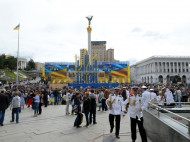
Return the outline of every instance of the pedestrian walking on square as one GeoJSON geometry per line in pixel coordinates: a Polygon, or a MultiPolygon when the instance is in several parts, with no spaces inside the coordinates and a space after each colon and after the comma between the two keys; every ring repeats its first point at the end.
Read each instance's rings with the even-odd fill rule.
{"type": "MultiPolygon", "coordinates": [[[[147,101],[146,103],[147,95],[146,97],[145,93],[149,94],[146,91],[146,86],[143,86],[144,94],[142,96],[139,94],[138,93],[138,87],[136,86],[133,87],[133,92],[134,94],[129,96],[129,97],[124,103],[123,101],[122,111],[126,113],[127,111],[127,104],[129,107],[129,112],[131,127],[131,134],[132,142],[135,142],[136,140],[136,126],[138,123],[138,126],[142,142],[147,142],[147,139],[146,132],[143,125],[143,110],[147,109],[147,101]]],[[[149,96],[150,98],[150,95],[149,96]]]]}
{"type": "Polygon", "coordinates": [[[24,109],[25,101],[25,97],[24,99],[25,96],[23,91],[21,91],[21,97],[20,95],[21,103],[22,104],[20,104],[23,109],[24,109]]]}
{"type": "Polygon", "coordinates": [[[71,114],[69,112],[69,106],[71,103],[72,91],[70,89],[66,95],[66,115],[67,115],[71,114]]]}
{"type": "Polygon", "coordinates": [[[114,128],[114,119],[116,123],[115,135],[117,139],[120,139],[119,135],[120,127],[120,123],[122,111],[121,112],[122,108],[123,103],[122,105],[123,100],[122,96],[119,95],[120,88],[119,90],[119,88],[115,88],[115,93],[114,95],[110,95],[108,99],[107,98],[107,103],[109,107],[109,115],[110,129],[110,133],[112,133],[114,128]]]}
{"type": "Polygon", "coordinates": [[[42,111],[43,99],[44,101],[42,92],[41,91],[39,97],[40,97],[39,110],[38,114],[41,115],[42,111]]]}
{"type": "Polygon", "coordinates": [[[48,103],[49,105],[48,100],[48,92],[46,90],[42,89],[43,103],[45,108],[46,106],[47,108],[48,103]]]}
{"type": "Polygon", "coordinates": [[[88,127],[89,125],[89,115],[90,109],[90,105],[89,92],[85,92],[85,95],[83,105],[83,112],[85,115],[86,121],[86,125],[83,127],[88,127]]]}
{"type": "Polygon", "coordinates": [[[104,92],[103,91],[105,90],[102,89],[99,95],[100,99],[101,97],[102,110],[103,111],[107,110],[106,109],[106,100],[104,92]]]}
{"type": "Polygon", "coordinates": [[[96,109],[97,105],[96,100],[97,98],[95,94],[94,95],[94,90],[91,90],[91,93],[89,97],[90,99],[90,120],[89,124],[91,124],[92,122],[93,120],[93,123],[93,124],[97,124],[96,119],[96,109]],[[93,118],[93,119],[92,121],[92,116],[93,118]]]}
{"type": "Polygon", "coordinates": [[[54,105],[58,105],[58,100],[59,102],[58,97],[59,93],[56,87],[54,91],[53,92],[53,93],[55,100],[54,105]]]}
{"type": "Polygon", "coordinates": [[[28,107],[29,109],[32,104],[33,102],[33,97],[35,97],[33,90],[32,89],[29,96],[28,107]]]}
{"type": "Polygon", "coordinates": [[[71,98],[72,108],[71,114],[74,115],[74,101],[76,97],[76,94],[73,94],[71,98]]]}
{"type": "Polygon", "coordinates": [[[4,126],[3,125],[5,114],[5,110],[8,108],[9,104],[9,100],[8,96],[5,95],[5,90],[1,90],[0,95],[0,126],[4,126]]]}
{"type": "Polygon", "coordinates": [[[37,91],[35,92],[34,103],[34,116],[32,117],[37,117],[37,115],[39,111],[39,105],[40,101],[39,92],[37,91]]]}
{"type": "Polygon", "coordinates": [[[21,100],[19,96],[17,95],[19,95],[18,92],[15,92],[14,96],[11,103],[12,113],[12,120],[9,122],[14,122],[15,117],[14,116],[15,112],[16,114],[16,123],[19,123],[19,113],[21,100]]]}
{"type": "Polygon", "coordinates": [[[81,126],[80,127],[81,121],[81,116],[80,118],[81,114],[81,107],[80,96],[80,92],[79,94],[77,91],[76,96],[74,100],[74,105],[76,106],[75,109],[77,110],[75,110],[77,114],[77,116],[74,123],[74,127],[80,128],[81,126]]]}
{"type": "Polygon", "coordinates": [[[176,103],[176,107],[181,108],[181,103],[182,97],[182,93],[180,89],[180,87],[178,87],[175,93],[176,102],[178,102],[180,103],[176,103]]]}

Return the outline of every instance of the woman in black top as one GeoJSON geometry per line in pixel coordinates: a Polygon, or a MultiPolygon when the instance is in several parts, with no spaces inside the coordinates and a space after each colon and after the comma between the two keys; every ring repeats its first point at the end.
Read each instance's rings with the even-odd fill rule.
{"type": "Polygon", "coordinates": [[[86,120],[86,125],[83,127],[88,127],[89,125],[89,115],[90,109],[90,105],[89,92],[85,92],[85,95],[83,105],[83,113],[85,114],[86,120]]]}

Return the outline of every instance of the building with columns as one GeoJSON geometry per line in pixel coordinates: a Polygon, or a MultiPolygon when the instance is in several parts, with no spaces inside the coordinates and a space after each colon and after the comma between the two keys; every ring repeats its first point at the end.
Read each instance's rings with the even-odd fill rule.
{"type": "Polygon", "coordinates": [[[19,69],[24,70],[26,67],[27,63],[27,59],[23,58],[19,58],[18,61],[18,67],[19,69]]]}
{"type": "Polygon", "coordinates": [[[131,66],[131,81],[137,83],[144,83],[142,82],[151,83],[175,83],[179,82],[186,83],[190,83],[190,57],[188,56],[153,56],[149,58],[148,58],[136,63],[136,64],[131,66]]]}

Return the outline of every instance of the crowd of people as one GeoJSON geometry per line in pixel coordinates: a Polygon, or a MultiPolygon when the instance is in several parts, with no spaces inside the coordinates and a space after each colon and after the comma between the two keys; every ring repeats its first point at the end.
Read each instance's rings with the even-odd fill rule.
{"type": "Polygon", "coordinates": [[[102,87],[97,89],[88,87],[84,89],[80,88],[65,87],[60,89],[56,88],[49,88],[49,86],[44,84],[35,83],[33,84],[28,84],[10,87],[6,87],[0,90],[0,125],[3,126],[5,114],[6,109],[10,107],[12,111],[12,117],[10,121],[12,124],[15,120],[15,113],[16,115],[16,123],[19,123],[19,114],[25,106],[34,110],[33,117],[37,117],[37,116],[42,114],[42,106],[47,107],[50,105],[66,105],[65,115],[76,115],[76,118],[74,122],[74,127],[80,128],[83,118],[83,113],[87,122],[84,127],[88,127],[92,124],[97,124],[96,112],[100,111],[104,112],[109,110],[110,133],[112,133],[114,128],[114,119],[116,123],[115,126],[116,130],[115,131],[116,138],[119,138],[120,123],[121,115],[125,116],[128,111],[129,113],[131,125],[132,140],[135,141],[136,139],[136,124],[138,124],[139,129],[141,136],[142,141],[145,142],[147,141],[146,134],[145,130],[143,126],[143,111],[149,107],[149,102],[153,102],[160,106],[182,107],[181,102],[187,102],[190,97],[190,87],[186,86],[180,86],[175,84],[171,85],[161,85],[143,84],[139,84],[136,86],[129,84],[123,84],[116,88],[106,88],[102,87]],[[72,109],[69,109],[70,105],[72,109]]]}

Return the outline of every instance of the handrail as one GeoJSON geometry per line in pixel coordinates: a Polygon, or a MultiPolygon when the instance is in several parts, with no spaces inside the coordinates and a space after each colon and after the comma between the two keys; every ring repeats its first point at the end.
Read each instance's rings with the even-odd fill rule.
{"type": "MultiPolygon", "coordinates": [[[[162,110],[174,115],[175,116],[177,116],[183,119],[184,121],[185,119],[188,123],[188,127],[187,125],[188,129],[188,133],[190,136],[190,120],[184,117],[179,115],[172,112],[157,105],[149,102],[149,105],[156,106],[154,107],[158,108],[157,112],[158,110],[158,117],[159,115],[159,109],[162,110]]],[[[181,124],[183,123],[178,122],[181,124]]]]}
{"type": "MultiPolygon", "coordinates": [[[[190,102],[172,102],[169,104],[177,104],[175,103],[179,104],[178,103],[186,104],[190,104],[190,102]]],[[[161,103],[168,104],[168,102],[167,102],[163,102],[161,103]]]]}
{"type": "Polygon", "coordinates": [[[153,104],[149,102],[149,104],[156,107],[169,113],[179,117],[189,122],[190,124],[190,120],[184,117],[174,113],[170,111],[159,106],[155,104],[153,104]]]}

